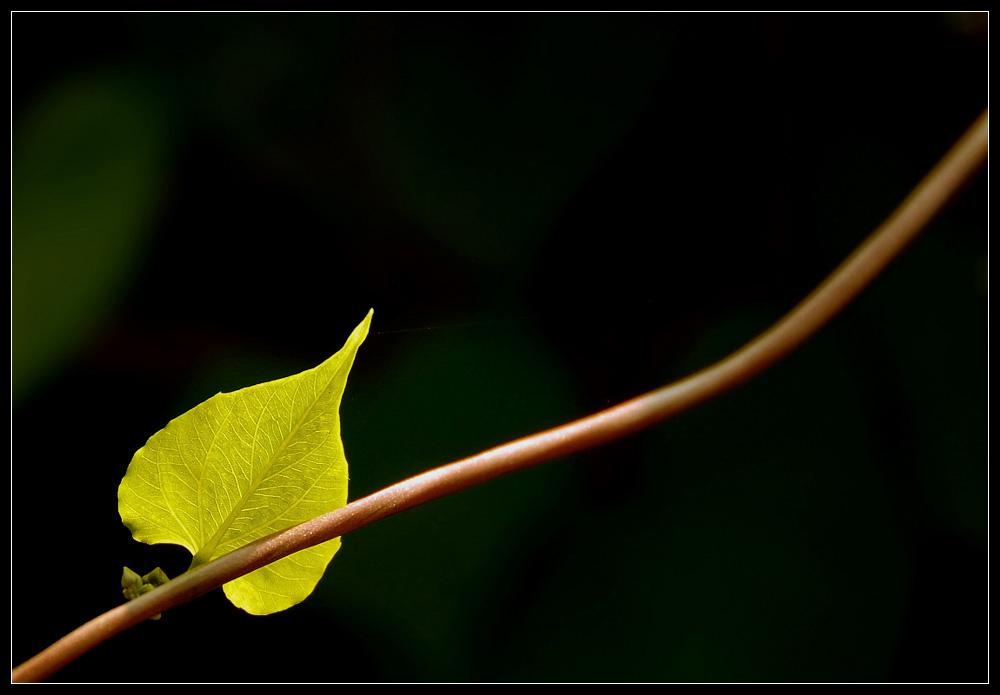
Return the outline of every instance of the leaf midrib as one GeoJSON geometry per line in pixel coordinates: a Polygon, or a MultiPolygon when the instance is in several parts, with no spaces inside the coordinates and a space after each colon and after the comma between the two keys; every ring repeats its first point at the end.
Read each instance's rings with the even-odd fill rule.
{"type": "MultiPolygon", "coordinates": [[[[341,364],[337,366],[330,378],[323,386],[292,429],[272,455],[256,479],[223,522],[208,543],[195,554],[191,564],[191,568],[204,563],[209,560],[235,519],[258,488],[268,476],[269,471],[279,456],[283,452],[329,387],[339,373],[341,364]]],[[[262,418],[267,406],[276,395],[277,389],[271,396],[260,413],[262,418]]],[[[258,439],[256,431],[254,437],[254,447],[258,439]]],[[[260,419],[257,424],[259,430],[260,419]]]]}
{"type": "MultiPolygon", "coordinates": [[[[271,523],[284,519],[286,514],[297,507],[316,486],[322,478],[322,476],[317,476],[294,502],[290,503],[281,513],[270,520],[271,523]]],[[[240,542],[260,529],[260,526],[247,531],[236,537],[229,540],[226,545],[235,544],[239,547],[240,542]]],[[[306,453],[296,463],[313,453],[315,449],[306,453]]],[[[294,525],[295,521],[290,521],[289,525],[294,525]]],[[[325,438],[323,444],[327,443],[325,438]]]]}

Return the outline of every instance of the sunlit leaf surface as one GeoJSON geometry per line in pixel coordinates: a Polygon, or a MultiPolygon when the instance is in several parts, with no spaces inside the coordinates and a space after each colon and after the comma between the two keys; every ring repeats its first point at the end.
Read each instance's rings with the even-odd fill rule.
{"type": "MultiPolygon", "coordinates": [[[[340,435],[339,406],[357,350],[367,335],[372,315],[371,311],[338,352],[317,367],[289,377],[232,392],[218,394],[168,423],[136,453],[119,488],[119,513],[135,539],[142,542],[179,544],[193,553],[195,565],[204,563],[263,537],[341,507],[347,500],[348,467],[340,435]]],[[[286,557],[223,586],[228,599],[249,613],[261,615],[280,611],[304,600],[312,591],[341,543],[338,538],[286,557]]]]}

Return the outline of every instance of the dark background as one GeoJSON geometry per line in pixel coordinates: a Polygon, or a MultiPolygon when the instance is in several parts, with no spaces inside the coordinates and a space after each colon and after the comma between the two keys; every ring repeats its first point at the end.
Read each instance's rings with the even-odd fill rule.
{"type": "MultiPolygon", "coordinates": [[[[190,560],[182,549],[134,543],[117,515],[116,488],[134,452],[164,423],[211,395],[297,372],[331,355],[372,306],[373,331],[359,353],[341,410],[353,500],[423,470],[603,408],[710,364],[782,316],[880,222],[987,104],[986,15],[900,14],[583,15],[25,14],[12,15],[13,113],[11,595],[13,665],[121,601],[121,566],[179,574],[190,560]]],[[[635,437],[491,482],[350,534],[312,597],[284,613],[262,618],[242,614],[217,591],[106,642],[55,676],[54,681],[985,681],[987,677],[987,181],[982,174],[862,298],[797,353],[750,385],[635,437]]]]}

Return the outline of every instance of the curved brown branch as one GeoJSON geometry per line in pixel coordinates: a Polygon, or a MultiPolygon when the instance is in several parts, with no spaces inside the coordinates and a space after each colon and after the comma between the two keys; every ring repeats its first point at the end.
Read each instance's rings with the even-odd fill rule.
{"type": "Polygon", "coordinates": [[[493,448],[477,455],[429,471],[351,503],[338,510],[260,540],[188,572],[161,587],[88,622],[12,671],[12,681],[35,681],[43,679],[113,635],[287,555],[350,532],[388,516],[507,473],[618,439],[661,421],[746,382],[790,353],[833,317],[872,281],[981,165],[988,154],[988,109],[877,230],[812,293],[774,326],[724,360],[689,377],[580,420],[493,448]]]}

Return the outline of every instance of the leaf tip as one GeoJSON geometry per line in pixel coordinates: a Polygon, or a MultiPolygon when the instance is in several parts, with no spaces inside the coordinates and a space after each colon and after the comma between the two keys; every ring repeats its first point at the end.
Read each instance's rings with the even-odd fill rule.
{"type": "Polygon", "coordinates": [[[347,343],[353,343],[360,345],[366,338],[369,332],[370,324],[373,316],[374,310],[372,307],[362,321],[354,330],[347,343]]]}

